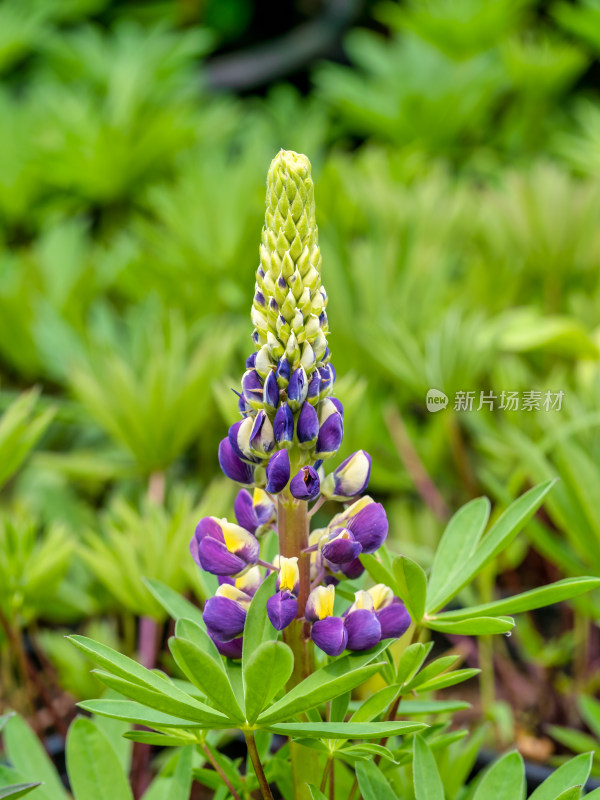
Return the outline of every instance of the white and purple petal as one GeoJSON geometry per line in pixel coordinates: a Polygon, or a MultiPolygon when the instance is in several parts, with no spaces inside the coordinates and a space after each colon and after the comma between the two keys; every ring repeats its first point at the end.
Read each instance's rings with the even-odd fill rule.
{"type": "Polygon", "coordinates": [[[314,407],[309,403],[304,403],[298,416],[296,427],[297,438],[300,444],[309,445],[314,444],[317,438],[319,431],[319,421],[317,413],[314,407]]]}
{"type": "Polygon", "coordinates": [[[276,412],[273,424],[273,426],[275,440],[279,445],[293,442],[294,426],[294,421],[292,411],[287,403],[283,403],[276,412]]]}
{"type": "Polygon", "coordinates": [[[341,416],[337,411],[332,414],[320,425],[315,450],[315,455],[320,458],[326,458],[331,456],[338,450],[342,442],[343,436],[343,421],[341,416]]]}
{"type": "Polygon", "coordinates": [[[347,564],[357,559],[362,550],[362,546],[355,538],[351,531],[344,528],[337,528],[332,531],[327,541],[322,547],[322,553],[323,557],[333,564],[338,565],[347,564]]]}
{"type": "Polygon", "coordinates": [[[308,501],[314,499],[319,495],[320,489],[320,481],[317,472],[310,466],[304,466],[299,471],[292,479],[290,483],[290,492],[296,499],[308,501]]]}

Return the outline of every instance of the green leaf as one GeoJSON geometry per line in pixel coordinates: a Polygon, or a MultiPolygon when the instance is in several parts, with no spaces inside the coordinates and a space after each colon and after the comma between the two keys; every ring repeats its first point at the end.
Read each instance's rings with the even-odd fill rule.
{"type": "Polygon", "coordinates": [[[129,740],[155,746],[164,747],[179,747],[191,741],[196,742],[196,739],[188,733],[166,734],[140,730],[133,730],[125,733],[124,737],[129,740]]]}
{"type": "Polygon", "coordinates": [[[443,605],[444,601],[440,601],[457,582],[476,548],[488,522],[490,511],[490,502],[485,496],[471,501],[458,510],[449,521],[439,543],[431,570],[428,588],[428,611],[443,605]]]}
{"type": "Polygon", "coordinates": [[[557,795],[576,785],[581,785],[585,784],[589,776],[591,770],[593,757],[592,753],[587,753],[574,757],[554,771],[541,785],[537,787],[531,795],[529,800],[555,800],[557,795]]]}
{"type": "Polygon", "coordinates": [[[351,696],[351,692],[346,692],[331,700],[329,717],[330,721],[337,722],[344,721],[349,707],[351,696]]]}
{"type": "Polygon", "coordinates": [[[377,583],[382,583],[393,589],[395,594],[400,595],[400,587],[397,585],[395,577],[390,570],[385,567],[375,555],[367,554],[360,554],[360,560],[370,577],[377,583]]]}
{"type": "Polygon", "coordinates": [[[242,669],[245,673],[246,666],[251,656],[263,642],[277,639],[278,633],[269,621],[267,613],[267,601],[275,592],[276,574],[274,573],[263,581],[253,598],[247,613],[246,621],[244,627],[244,633],[242,649],[242,669]]]}
{"type": "Polygon", "coordinates": [[[188,702],[182,701],[140,685],[131,683],[123,679],[101,671],[94,671],[98,678],[108,686],[129,699],[150,707],[158,711],[205,725],[209,725],[212,721],[219,722],[220,715],[215,710],[187,695],[188,702]]]}
{"type": "Polygon", "coordinates": [[[394,763],[397,763],[391,750],[384,746],[368,742],[358,744],[344,746],[334,752],[334,758],[344,758],[354,764],[359,759],[368,759],[375,755],[394,763]]]}
{"type": "Polygon", "coordinates": [[[189,640],[212,658],[215,663],[221,671],[226,672],[223,660],[213,641],[207,633],[205,629],[192,620],[185,618],[181,618],[176,621],[175,632],[176,637],[189,640]]]}
{"type": "Polygon", "coordinates": [[[600,739],[600,702],[594,698],[588,695],[580,695],[578,699],[578,704],[579,710],[584,720],[596,737],[600,739]]]}
{"type": "Polygon", "coordinates": [[[408,683],[422,666],[433,646],[433,642],[429,642],[428,644],[418,643],[411,644],[403,653],[399,661],[396,680],[401,685],[408,683]]]}
{"type": "Polygon", "coordinates": [[[509,632],[514,628],[515,624],[514,620],[510,617],[489,617],[485,616],[456,620],[455,618],[447,619],[446,614],[441,614],[429,619],[425,620],[423,624],[430,629],[451,634],[474,635],[499,634],[509,632]]]}
{"type": "Polygon", "coordinates": [[[76,800],[133,800],[133,795],[128,781],[122,769],[115,751],[104,735],[95,725],[92,720],[80,717],[71,724],[67,738],[66,747],[67,766],[71,787],[76,800]]]}
{"type": "Polygon", "coordinates": [[[413,760],[413,767],[414,787],[416,800],[444,800],[444,792],[442,783],[436,761],[428,745],[421,735],[415,735],[414,739],[413,760]]]}
{"type": "Polygon", "coordinates": [[[526,786],[524,766],[522,758],[518,752],[510,752],[492,764],[477,787],[473,800],[491,800],[525,800],[526,786]]]}
{"type": "Polygon", "coordinates": [[[232,719],[240,722],[244,722],[244,715],[231,686],[226,672],[216,664],[210,656],[189,640],[175,637],[170,637],[169,646],[172,654],[176,662],[188,679],[213,701],[215,705],[232,719]]]}
{"type": "Polygon", "coordinates": [[[323,722],[317,723],[306,722],[308,723],[297,722],[269,724],[268,729],[272,732],[294,737],[300,737],[333,739],[380,738],[398,735],[402,735],[423,729],[427,727],[424,723],[403,721],[364,723],[355,723],[349,722],[333,723],[323,722]]]}
{"type": "Polygon", "coordinates": [[[454,685],[466,681],[480,673],[480,669],[475,668],[463,669],[453,671],[439,676],[419,685],[417,691],[420,693],[434,691],[454,685]]]}
{"type": "Polygon", "coordinates": [[[265,707],[285,685],[292,673],[294,664],[294,657],[292,651],[285,643],[270,641],[262,644],[251,654],[243,672],[246,718],[248,722],[253,723],[265,707]]]}
{"type": "Polygon", "coordinates": [[[168,760],[143,796],[142,800],[189,800],[193,778],[192,768],[194,747],[183,747],[168,760]]]}
{"type": "Polygon", "coordinates": [[[0,800],[16,800],[30,793],[34,789],[40,786],[40,783],[23,783],[19,784],[14,784],[11,786],[0,788],[0,800]]]}
{"type": "Polygon", "coordinates": [[[259,717],[259,722],[264,724],[283,720],[314,707],[354,688],[381,669],[383,663],[368,664],[388,646],[389,642],[384,645],[380,645],[369,652],[344,656],[333,661],[315,672],[295,687],[259,717]]]}
{"type": "Polygon", "coordinates": [[[4,745],[8,760],[19,774],[27,781],[32,779],[43,784],[38,791],[38,797],[50,800],[67,800],[68,796],[63,786],[59,776],[38,738],[24,720],[19,715],[13,715],[4,727],[4,745]]]}
{"type": "Polygon", "coordinates": [[[397,796],[390,786],[387,780],[373,761],[366,761],[357,763],[356,774],[361,794],[364,800],[397,800],[397,796]]]}
{"type": "Polygon", "coordinates": [[[556,740],[570,749],[577,753],[600,752],[598,742],[593,737],[586,733],[561,726],[549,725],[548,731],[556,740]]]}
{"type": "Polygon", "coordinates": [[[435,619],[452,620],[470,618],[478,616],[487,616],[489,612],[496,614],[517,614],[566,600],[595,589],[600,585],[600,578],[590,577],[575,577],[564,579],[554,583],[521,593],[505,599],[463,609],[446,612],[442,615],[437,615],[435,619]]]}
{"type": "Polygon", "coordinates": [[[350,722],[369,722],[387,710],[390,705],[394,702],[401,690],[401,686],[393,685],[384,688],[376,692],[365,700],[350,718],[350,722]]]}
{"type": "Polygon", "coordinates": [[[231,720],[215,711],[214,718],[205,724],[173,716],[150,708],[133,701],[125,700],[106,700],[100,699],[80,702],[79,707],[93,714],[98,714],[153,728],[171,727],[187,729],[226,728],[232,727],[231,720]]]}
{"type": "MultiPolygon", "coordinates": [[[[477,573],[507,546],[535,513],[556,481],[550,480],[531,489],[511,504],[502,514],[479,543],[480,533],[476,536],[475,525],[484,518],[481,511],[479,519],[473,519],[470,536],[455,534],[456,538],[463,543],[463,552],[451,552],[449,547],[445,548],[446,556],[454,566],[445,568],[441,574],[446,574],[443,586],[440,578],[434,591],[430,580],[428,592],[427,613],[432,614],[442,607],[466,585],[477,573]]],[[[438,548],[434,564],[442,557],[438,548]]]]}
{"type": "Polygon", "coordinates": [[[7,722],[15,715],[13,711],[8,713],[0,716],[0,731],[1,733],[3,729],[7,722]]]}
{"type": "Polygon", "coordinates": [[[427,580],[425,572],[420,565],[405,556],[401,556],[394,560],[393,568],[399,591],[399,595],[405,602],[415,623],[420,622],[425,612],[427,588],[427,580]]]}
{"type": "Polygon", "coordinates": [[[450,669],[460,661],[460,655],[450,655],[441,657],[434,660],[413,677],[411,681],[405,685],[405,689],[410,690],[417,688],[421,684],[442,673],[450,669]]]}
{"type": "Polygon", "coordinates": [[[558,795],[552,800],[577,800],[581,797],[582,785],[571,787],[558,795]]]}
{"type": "Polygon", "coordinates": [[[143,581],[147,588],[159,603],[175,621],[182,618],[186,618],[194,622],[203,629],[205,628],[202,612],[185,598],[163,583],[158,580],[145,578],[143,581]]]}
{"type": "Polygon", "coordinates": [[[317,788],[311,784],[307,784],[312,800],[327,800],[327,797],[317,788]]]}
{"type": "Polygon", "coordinates": [[[400,709],[402,716],[441,714],[453,713],[470,708],[469,702],[458,700],[403,700],[400,709]]]}

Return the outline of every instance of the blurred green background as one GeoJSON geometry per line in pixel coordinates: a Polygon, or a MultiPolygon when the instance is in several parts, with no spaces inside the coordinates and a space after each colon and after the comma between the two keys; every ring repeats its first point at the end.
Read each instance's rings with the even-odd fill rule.
{"type": "MultiPolygon", "coordinates": [[[[207,591],[186,555],[188,539],[199,513],[229,513],[234,491],[219,476],[216,445],[238,413],[234,395],[250,345],[250,311],[269,162],[280,147],[304,152],[312,159],[337,390],[347,407],[346,435],[339,460],[361,446],[375,457],[370,491],[387,504],[393,547],[428,565],[448,513],[476,494],[490,494],[499,509],[531,484],[556,475],[562,479],[521,543],[480,583],[481,600],[559,577],[600,572],[600,268],[600,0],[409,0],[381,2],[299,0],[275,7],[249,0],[182,0],[170,2],[91,0],[4,0],[0,5],[0,404],[0,603],[9,631],[31,631],[58,672],[57,683],[79,698],[99,691],[56,625],[93,626],[94,634],[134,650],[136,616],[162,616],[140,579],[155,576],[180,590],[207,591]],[[561,409],[454,411],[452,400],[458,391],[488,392],[564,392],[561,409]],[[442,390],[451,398],[447,410],[432,415],[424,403],[428,388],[442,390]]],[[[543,618],[523,618],[510,642],[495,644],[501,704],[529,733],[547,735],[547,721],[585,727],[572,696],[600,688],[599,598],[590,595],[543,618]],[[515,655],[533,664],[511,695],[515,655]]],[[[4,701],[15,707],[10,658],[4,653],[4,701]]]]}

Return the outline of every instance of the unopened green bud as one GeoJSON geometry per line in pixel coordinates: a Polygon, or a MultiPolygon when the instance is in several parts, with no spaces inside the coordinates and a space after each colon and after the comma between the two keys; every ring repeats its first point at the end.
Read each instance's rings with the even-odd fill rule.
{"type": "Polygon", "coordinates": [[[272,161],[267,178],[266,211],[260,251],[260,266],[257,271],[255,295],[252,312],[255,333],[253,337],[260,352],[258,363],[260,375],[275,367],[284,353],[293,370],[302,363],[308,375],[321,365],[320,359],[327,357],[327,321],[324,312],[327,296],[321,284],[321,259],[315,215],[314,190],[309,159],[305,156],[291,151],[282,150],[272,161]],[[272,360],[267,364],[267,356],[272,360]]]}

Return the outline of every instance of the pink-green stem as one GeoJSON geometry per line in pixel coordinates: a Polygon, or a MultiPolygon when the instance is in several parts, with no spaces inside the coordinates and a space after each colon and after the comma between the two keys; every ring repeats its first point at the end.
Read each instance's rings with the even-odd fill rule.
{"type": "Polygon", "coordinates": [[[274,800],[272,793],[265,775],[256,745],[254,735],[252,731],[245,731],[244,735],[248,749],[260,788],[263,800],[274,800]]]}

